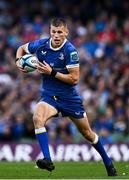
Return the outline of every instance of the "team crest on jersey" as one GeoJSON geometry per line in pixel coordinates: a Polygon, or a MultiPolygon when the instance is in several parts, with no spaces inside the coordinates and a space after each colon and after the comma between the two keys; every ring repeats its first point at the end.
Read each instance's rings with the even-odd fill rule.
{"type": "Polygon", "coordinates": [[[70,57],[71,61],[75,61],[74,62],[79,60],[78,53],[74,51],[75,52],[70,53],[70,57]]]}
{"type": "Polygon", "coordinates": [[[64,54],[62,53],[61,52],[58,58],[61,60],[64,60],[64,54]]]}

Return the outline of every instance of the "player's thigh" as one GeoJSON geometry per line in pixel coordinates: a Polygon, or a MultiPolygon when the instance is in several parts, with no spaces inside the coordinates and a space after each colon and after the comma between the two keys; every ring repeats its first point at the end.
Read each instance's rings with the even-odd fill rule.
{"type": "Polygon", "coordinates": [[[84,117],[80,119],[70,118],[74,123],[77,127],[78,129],[85,139],[92,143],[94,142],[95,138],[95,134],[90,127],[87,116],[85,117],[84,117]]]}
{"type": "Polygon", "coordinates": [[[82,134],[90,132],[88,133],[92,133],[92,132],[88,119],[88,117],[86,116],[80,119],[78,119],[71,117],[70,118],[74,124],[75,124],[78,129],[82,134]]]}
{"type": "Polygon", "coordinates": [[[54,107],[47,103],[43,101],[40,102],[36,105],[33,117],[34,122],[35,121],[40,121],[45,122],[50,118],[54,116],[58,113],[55,107],[54,107]]]}

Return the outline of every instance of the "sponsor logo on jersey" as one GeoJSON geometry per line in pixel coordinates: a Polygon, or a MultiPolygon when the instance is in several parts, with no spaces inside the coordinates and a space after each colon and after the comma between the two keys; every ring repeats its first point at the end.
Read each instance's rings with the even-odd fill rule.
{"type": "Polygon", "coordinates": [[[54,63],[50,63],[50,66],[53,67],[54,65],[54,63]]]}
{"type": "Polygon", "coordinates": [[[75,112],[76,115],[80,115],[80,112],[75,112]]]}
{"type": "Polygon", "coordinates": [[[42,49],[41,53],[44,55],[46,55],[47,51],[43,51],[42,49]]]}

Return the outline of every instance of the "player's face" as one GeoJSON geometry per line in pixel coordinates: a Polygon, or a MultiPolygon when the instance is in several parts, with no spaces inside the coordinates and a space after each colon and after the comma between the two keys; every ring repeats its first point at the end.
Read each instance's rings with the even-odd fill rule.
{"type": "Polygon", "coordinates": [[[56,47],[60,47],[64,41],[66,37],[68,34],[68,29],[66,27],[62,26],[56,27],[51,25],[50,30],[50,32],[52,40],[52,46],[56,48],[56,47]]]}

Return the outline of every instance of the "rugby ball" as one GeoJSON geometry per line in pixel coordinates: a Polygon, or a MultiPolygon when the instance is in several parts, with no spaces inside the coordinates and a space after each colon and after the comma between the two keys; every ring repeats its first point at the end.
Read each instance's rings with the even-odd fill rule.
{"type": "Polygon", "coordinates": [[[23,56],[20,58],[20,64],[24,70],[26,70],[28,72],[32,72],[36,70],[36,66],[38,61],[38,59],[35,55],[29,54],[27,54],[23,56]]]}

